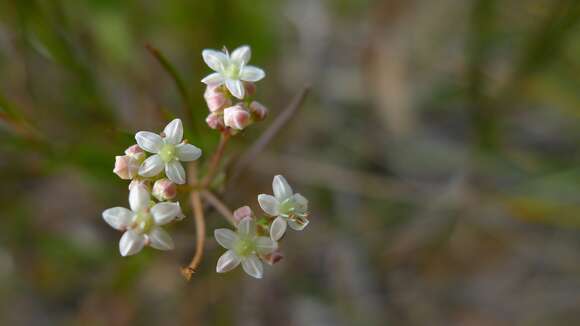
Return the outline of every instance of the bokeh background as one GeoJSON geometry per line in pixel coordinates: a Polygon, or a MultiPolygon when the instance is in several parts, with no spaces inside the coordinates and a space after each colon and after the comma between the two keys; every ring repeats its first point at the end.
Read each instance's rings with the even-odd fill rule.
{"type": "MultiPolygon", "coordinates": [[[[242,1],[130,0],[2,0],[0,8],[0,325],[567,325],[580,324],[580,2],[575,0],[500,1],[496,0],[246,0],[242,1]],[[145,49],[146,43],[156,47],[176,67],[189,95],[197,134],[190,134],[190,141],[204,149],[207,159],[219,136],[202,124],[207,113],[200,79],[209,72],[200,55],[202,49],[252,45],[252,63],[267,70],[267,78],[259,83],[257,98],[271,108],[271,118],[236,137],[228,148],[226,163],[231,167],[306,83],[313,89],[301,109],[234,183],[217,190],[232,209],[247,204],[257,209],[256,194],[270,192],[272,175],[283,173],[295,189],[311,199],[311,225],[303,232],[289,232],[281,244],[286,258],[266,271],[264,280],[249,279],[240,269],[220,276],[213,271],[222,249],[209,237],[204,263],[188,284],[178,270],[188,262],[195,248],[195,227],[191,216],[171,228],[177,249],[167,253],[146,249],[136,257],[124,258],[117,253],[120,234],[101,221],[104,208],[127,205],[127,184],[112,173],[114,158],[132,143],[136,130],[160,130],[172,115],[187,118],[186,107],[171,78],[145,49]]],[[[227,223],[208,207],[208,236],[227,223]]]]}

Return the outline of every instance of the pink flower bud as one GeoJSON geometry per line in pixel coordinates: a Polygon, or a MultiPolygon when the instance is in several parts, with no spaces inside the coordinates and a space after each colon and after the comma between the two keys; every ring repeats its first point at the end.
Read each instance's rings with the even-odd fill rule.
{"type": "Polygon", "coordinates": [[[165,201],[170,200],[176,197],[177,193],[177,185],[169,180],[164,178],[165,179],[160,179],[156,181],[153,186],[152,193],[153,196],[160,201],[165,201]]]}
{"type": "Polygon", "coordinates": [[[133,179],[137,174],[140,165],[138,161],[130,156],[125,155],[123,156],[116,156],[115,160],[115,164],[113,172],[118,175],[121,179],[128,180],[133,179]]]}
{"type": "Polygon", "coordinates": [[[214,112],[214,113],[209,114],[206,119],[206,122],[211,129],[216,129],[220,130],[224,128],[225,128],[224,122],[223,120],[223,116],[219,114],[214,112]]]}
{"type": "Polygon", "coordinates": [[[232,105],[231,99],[229,99],[223,91],[221,86],[212,85],[208,85],[204,94],[204,97],[208,106],[209,110],[212,112],[219,110],[224,107],[232,105]]]}
{"type": "Polygon", "coordinates": [[[252,114],[253,119],[257,121],[259,121],[263,120],[267,117],[268,113],[268,109],[263,105],[260,103],[256,101],[252,101],[250,105],[250,110],[252,114]]]}
{"type": "Polygon", "coordinates": [[[248,82],[244,82],[244,89],[245,87],[246,96],[252,96],[254,95],[256,91],[256,87],[254,83],[248,82]]]}
{"type": "Polygon", "coordinates": [[[226,108],[224,111],[224,120],[225,126],[238,130],[242,130],[251,123],[251,118],[249,112],[245,110],[240,104],[234,106],[226,108]]]}
{"type": "Polygon", "coordinates": [[[270,265],[273,265],[277,263],[282,260],[284,256],[283,256],[282,252],[278,249],[276,249],[276,250],[269,254],[263,255],[261,257],[263,260],[264,261],[270,265]]]}
{"type": "Polygon", "coordinates": [[[233,216],[236,223],[240,222],[243,218],[248,217],[252,217],[253,215],[253,213],[250,207],[248,206],[244,206],[237,209],[233,212],[233,216]]]}
{"type": "Polygon", "coordinates": [[[131,146],[125,150],[125,154],[130,157],[136,159],[134,160],[140,161],[144,159],[145,157],[146,156],[144,151],[136,144],[131,146]]]}

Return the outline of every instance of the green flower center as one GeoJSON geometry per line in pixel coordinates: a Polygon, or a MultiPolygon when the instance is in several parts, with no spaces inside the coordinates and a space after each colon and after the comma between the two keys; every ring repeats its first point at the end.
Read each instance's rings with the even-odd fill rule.
{"type": "Polygon", "coordinates": [[[163,161],[167,163],[175,159],[176,159],[176,149],[175,145],[171,144],[165,144],[158,153],[163,161]]]}
{"type": "Polygon", "coordinates": [[[279,204],[278,209],[281,214],[287,216],[294,211],[295,207],[294,201],[292,197],[289,198],[288,198],[279,204]]]}
{"type": "Polygon", "coordinates": [[[236,64],[229,64],[225,70],[224,71],[225,76],[231,79],[239,79],[240,71],[240,67],[236,64]]]}
{"type": "Polygon", "coordinates": [[[135,217],[133,221],[135,225],[136,230],[141,233],[148,233],[154,225],[154,221],[152,216],[149,212],[143,211],[141,211],[135,215],[135,217]]]}
{"type": "Polygon", "coordinates": [[[251,239],[240,239],[235,245],[233,249],[238,256],[244,257],[248,256],[254,252],[255,250],[255,244],[253,240],[251,239]]]}

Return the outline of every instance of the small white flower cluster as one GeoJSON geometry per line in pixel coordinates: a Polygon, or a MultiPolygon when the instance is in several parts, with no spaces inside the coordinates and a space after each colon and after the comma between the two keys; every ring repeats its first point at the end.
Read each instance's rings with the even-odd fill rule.
{"type": "Polygon", "coordinates": [[[263,278],[263,261],[271,265],[282,259],[282,255],[278,248],[278,242],[283,236],[288,225],[296,231],[302,231],[308,224],[308,200],[298,193],[294,194],[292,188],[282,175],[276,175],[273,181],[273,188],[274,196],[263,194],[258,195],[259,205],[268,216],[258,219],[254,216],[251,209],[247,206],[242,207],[234,212],[234,218],[238,221],[237,232],[227,229],[218,229],[213,232],[218,243],[228,250],[217,260],[216,272],[221,273],[229,271],[241,264],[244,271],[249,275],[256,278],[263,278]]]}
{"type": "Polygon", "coordinates": [[[198,159],[201,155],[200,149],[183,141],[183,128],[181,120],[175,119],[168,124],[161,135],[145,131],[138,132],[135,136],[137,144],[130,147],[126,150],[124,156],[117,156],[113,172],[125,180],[132,180],[129,186],[129,205],[131,209],[116,207],[105,210],[102,215],[104,220],[112,227],[124,232],[119,243],[120,254],[126,256],[136,254],[146,245],[161,250],[171,250],[175,246],[170,236],[161,226],[173,221],[184,218],[179,202],[170,201],[177,197],[177,184],[184,184],[186,180],[185,171],[181,163],[198,159]],[[147,158],[146,152],[153,154],[147,158]],[[156,201],[152,200],[151,193],[156,201]]]}
{"type": "Polygon", "coordinates": [[[256,88],[254,83],[264,78],[266,74],[262,69],[248,65],[251,55],[250,46],[241,46],[233,51],[230,56],[227,50],[219,51],[207,49],[202,52],[203,59],[210,68],[216,71],[202,79],[207,86],[204,96],[210,112],[205,121],[210,128],[233,133],[242,130],[254,122],[264,120],[268,113],[268,109],[260,103],[251,99],[256,92],[256,88]]]}

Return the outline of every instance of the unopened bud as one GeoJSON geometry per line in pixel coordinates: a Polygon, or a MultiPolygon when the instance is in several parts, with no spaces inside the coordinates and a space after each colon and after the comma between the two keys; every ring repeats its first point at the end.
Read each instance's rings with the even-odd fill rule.
{"type": "Polygon", "coordinates": [[[131,146],[125,150],[125,154],[136,160],[140,162],[141,161],[144,159],[145,159],[145,152],[136,144],[131,146]]]}
{"type": "Polygon", "coordinates": [[[118,175],[121,179],[128,180],[133,179],[137,174],[140,164],[137,160],[132,157],[128,155],[122,156],[116,156],[115,160],[115,164],[113,172],[118,175]]]}
{"type": "Polygon", "coordinates": [[[212,85],[208,85],[204,94],[204,97],[208,106],[209,110],[212,112],[219,110],[224,107],[232,105],[231,101],[222,90],[221,86],[212,85]]]}
{"type": "Polygon", "coordinates": [[[256,91],[256,87],[254,83],[250,82],[244,82],[244,84],[245,92],[246,96],[252,96],[254,95],[256,91]]]}
{"type": "Polygon", "coordinates": [[[241,105],[235,105],[224,110],[224,120],[225,126],[238,130],[242,130],[251,123],[251,118],[249,112],[244,109],[241,105]]]}
{"type": "Polygon", "coordinates": [[[223,119],[223,116],[219,114],[214,112],[214,113],[209,114],[206,119],[206,122],[211,129],[216,129],[220,130],[224,128],[225,127],[223,119]]]}
{"type": "Polygon", "coordinates": [[[248,206],[244,206],[237,209],[233,212],[233,216],[236,223],[240,222],[243,218],[248,217],[252,217],[253,215],[253,213],[250,207],[248,206]]]}
{"type": "Polygon", "coordinates": [[[269,254],[263,255],[261,256],[262,260],[269,264],[269,265],[273,265],[277,263],[282,260],[284,256],[283,256],[282,252],[278,249],[276,249],[276,250],[269,254]]]}
{"type": "Polygon", "coordinates": [[[153,196],[160,201],[165,201],[170,200],[176,197],[177,193],[177,185],[169,180],[164,178],[165,179],[160,179],[156,181],[153,186],[152,193],[153,196]]]}
{"type": "Polygon", "coordinates": [[[250,105],[250,110],[252,114],[252,118],[256,121],[260,121],[265,119],[266,118],[268,114],[268,110],[265,106],[260,103],[256,101],[252,101],[250,105]]]}

